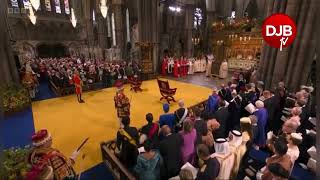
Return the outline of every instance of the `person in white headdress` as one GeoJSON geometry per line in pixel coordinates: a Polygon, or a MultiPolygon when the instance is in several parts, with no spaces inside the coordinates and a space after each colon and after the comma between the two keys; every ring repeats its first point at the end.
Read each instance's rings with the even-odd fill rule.
{"type": "Polygon", "coordinates": [[[217,158],[220,164],[220,171],[218,177],[215,179],[230,179],[231,172],[233,168],[235,159],[234,153],[231,152],[229,146],[229,144],[225,138],[218,138],[217,140],[216,138],[214,145],[215,151],[216,152],[211,155],[211,158],[217,158]]]}
{"type": "Polygon", "coordinates": [[[226,60],[225,60],[221,63],[219,73],[219,78],[225,79],[226,77],[227,79],[228,73],[228,64],[226,60]]]}
{"type": "MultiPolygon", "coordinates": [[[[244,154],[240,149],[240,145],[241,146],[243,141],[242,138],[242,133],[240,131],[236,130],[231,130],[229,138],[230,138],[229,142],[230,150],[233,154],[234,152],[235,159],[231,177],[234,178],[235,178],[238,173],[239,168],[241,160],[244,154]]],[[[244,146],[246,145],[245,143],[244,146]]]]}

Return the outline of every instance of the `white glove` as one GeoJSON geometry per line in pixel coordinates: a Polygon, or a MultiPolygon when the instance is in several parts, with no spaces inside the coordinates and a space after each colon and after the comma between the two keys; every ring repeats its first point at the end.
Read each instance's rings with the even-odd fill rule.
{"type": "Polygon", "coordinates": [[[75,151],[71,154],[70,159],[75,160],[80,153],[80,151],[75,151]]]}
{"type": "Polygon", "coordinates": [[[316,131],[312,130],[310,130],[306,129],[306,134],[309,135],[316,135],[316,131]]]}
{"type": "Polygon", "coordinates": [[[269,131],[267,134],[267,139],[270,140],[271,139],[273,135],[273,131],[269,131]]]}

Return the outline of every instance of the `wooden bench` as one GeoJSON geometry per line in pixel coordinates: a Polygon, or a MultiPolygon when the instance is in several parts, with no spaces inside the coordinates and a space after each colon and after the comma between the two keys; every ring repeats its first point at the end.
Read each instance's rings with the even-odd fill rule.
{"type": "Polygon", "coordinates": [[[112,141],[104,142],[100,144],[100,146],[102,154],[102,159],[104,163],[110,171],[115,179],[118,180],[134,180],[136,179],[133,174],[128,171],[127,169],[120,161],[115,155],[116,143],[113,139],[112,141]]]}

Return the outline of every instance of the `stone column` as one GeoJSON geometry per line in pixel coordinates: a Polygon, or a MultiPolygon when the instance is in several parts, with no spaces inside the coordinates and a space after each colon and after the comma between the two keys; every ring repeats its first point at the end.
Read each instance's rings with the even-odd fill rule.
{"type": "Polygon", "coordinates": [[[9,38],[8,26],[7,21],[7,7],[8,3],[7,2],[3,2],[0,8],[0,40],[0,80],[1,84],[3,84],[15,82],[19,82],[19,78],[17,70],[15,65],[15,61],[13,56],[12,49],[9,38]]]}
{"type": "MultiPolygon", "coordinates": [[[[289,53],[289,49],[290,47],[286,48],[283,48],[282,51],[278,50],[276,59],[275,60],[274,72],[272,75],[272,84],[271,82],[272,87],[277,84],[280,80],[284,80],[285,76],[286,69],[287,69],[289,53]]],[[[283,2],[281,5],[280,11],[284,11],[282,10],[286,9],[285,14],[289,15],[294,21],[295,19],[296,21],[299,8],[298,4],[299,0],[288,0],[286,7],[285,9],[285,4],[283,2]]]]}
{"type": "Polygon", "coordinates": [[[181,50],[186,52],[185,56],[190,57],[193,55],[192,49],[193,51],[192,36],[192,32],[194,20],[194,8],[193,4],[187,4],[185,7],[185,23],[186,41],[186,48],[187,49],[181,50]]]}
{"type": "MultiPolygon", "coordinates": [[[[0,79],[1,85],[14,82],[18,83],[19,82],[19,78],[17,70],[12,52],[12,48],[9,39],[8,25],[6,21],[7,17],[7,8],[8,3],[6,2],[1,1],[0,12],[0,42],[0,79]]],[[[4,117],[4,113],[3,106],[2,94],[0,94],[0,119],[1,121],[4,117]]]]}
{"type": "Polygon", "coordinates": [[[159,58],[159,33],[160,29],[159,25],[160,17],[159,19],[160,14],[159,1],[157,0],[149,1],[151,0],[138,0],[138,17],[139,37],[139,41],[142,42],[148,42],[153,43],[153,64],[154,72],[156,72],[158,64],[159,58]]]}
{"type": "Polygon", "coordinates": [[[124,4],[123,0],[113,0],[112,2],[114,15],[115,23],[115,29],[116,45],[120,50],[121,55],[123,55],[125,51],[125,41],[126,41],[124,37],[125,29],[125,11],[123,11],[123,4],[124,4]]]}
{"type": "MultiPolygon", "coordinates": [[[[301,39],[299,51],[298,51],[296,63],[294,67],[294,72],[292,76],[292,80],[290,84],[291,87],[296,89],[300,84],[305,82],[301,82],[301,74],[304,73],[308,73],[306,72],[302,72],[303,68],[307,63],[305,62],[310,61],[312,61],[312,57],[309,56],[309,51],[308,51],[310,47],[311,37],[313,31],[313,27],[315,27],[315,23],[314,18],[316,18],[315,13],[317,9],[316,2],[318,0],[311,0],[311,2],[309,2],[309,6],[308,13],[306,20],[304,23],[304,31],[300,33],[303,33],[303,39],[301,39]]],[[[306,2],[304,1],[304,3],[308,3],[306,2]]]]}

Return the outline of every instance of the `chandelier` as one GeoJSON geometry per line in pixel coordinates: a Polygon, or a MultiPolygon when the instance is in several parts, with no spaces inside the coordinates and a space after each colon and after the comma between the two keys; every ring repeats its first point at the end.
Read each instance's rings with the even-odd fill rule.
{"type": "Polygon", "coordinates": [[[37,11],[39,9],[40,5],[40,0],[30,0],[30,2],[33,8],[37,11]]]}
{"type": "Polygon", "coordinates": [[[74,13],[74,9],[72,7],[71,10],[71,19],[70,20],[74,28],[75,26],[76,28],[77,20],[74,13]]]}
{"type": "Polygon", "coordinates": [[[36,23],[36,20],[37,18],[34,13],[32,6],[29,6],[29,18],[33,25],[37,24],[36,23]]]}
{"type": "Polygon", "coordinates": [[[108,7],[106,5],[106,0],[101,0],[100,3],[101,3],[100,8],[100,10],[104,19],[105,17],[106,19],[108,11],[108,7]]]}

